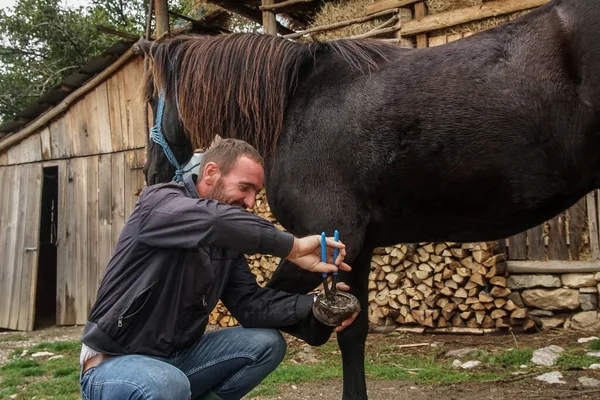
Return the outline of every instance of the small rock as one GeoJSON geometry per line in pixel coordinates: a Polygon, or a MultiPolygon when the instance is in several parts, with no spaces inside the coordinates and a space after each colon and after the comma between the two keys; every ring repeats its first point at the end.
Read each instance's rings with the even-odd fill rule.
{"type": "Polygon", "coordinates": [[[585,287],[579,289],[580,293],[595,294],[599,293],[597,287],[585,287]]]}
{"type": "Polygon", "coordinates": [[[507,284],[508,288],[515,290],[532,288],[536,287],[557,288],[561,286],[561,281],[559,277],[551,275],[512,275],[508,277],[507,284]]]}
{"type": "Polygon", "coordinates": [[[464,348],[460,349],[452,350],[446,352],[445,357],[452,358],[461,358],[466,356],[478,350],[477,348],[464,348]]]}
{"type": "Polygon", "coordinates": [[[591,311],[596,309],[598,303],[597,294],[580,293],[579,300],[581,305],[581,309],[584,311],[591,311]]]}
{"type": "Polygon", "coordinates": [[[561,380],[563,376],[560,372],[556,371],[554,372],[547,373],[536,377],[535,379],[538,380],[552,384],[562,384],[567,383],[561,380]]]}
{"type": "Polygon", "coordinates": [[[597,283],[594,278],[594,274],[563,274],[561,278],[563,285],[572,288],[577,288],[595,286],[597,283]]]}
{"type": "Polygon", "coordinates": [[[532,362],[537,365],[552,366],[559,357],[560,353],[564,352],[564,349],[558,346],[552,345],[547,347],[536,350],[533,354],[531,361],[532,362]]]}
{"type": "Polygon", "coordinates": [[[45,351],[41,352],[37,352],[32,354],[31,357],[36,358],[40,357],[53,356],[54,354],[50,352],[46,352],[45,351]]]}
{"type": "Polygon", "coordinates": [[[564,324],[565,321],[561,318],[545,317],[541,317],[540,320],[544,329],[550,329],[557,328],[564,324]]]}
{"type": "Polygon", "coordinates": [[[593,378],[587,377],[583,376],[585,377],[581,377],[578,379],[582,386],[587,387],[600,387],[600,380],[595,379],[593,378]]]}
{"type": "Polygon", "coordinates": [[[522,369],[525,369],[529,367],[526,365],[520,365],[521,370],[522,369]]]}
{"type": "Polygon", "coordinates": [[[591,365],[590,365],[589,369],[600,369],[600,364],[596,363],[595,363],[591,365]]]}
{"type": "Polygon", "coordinates": [[[518,307],[525,307],[525,305],[519,292],[511,292],[513,293],[509,294],[508,299],[513,301],[518,307]]]}
{"type": "Polygon", "coordinates": [[[567,309],[574,310],[580,308],[579,297],[579,291],[574,289],[565,289],[562,288],[554,290],[534,289],[525,290],[521,294],[524,303],[529,307],[547,310],[560,310],[567,309]]]}
{"type": "Polygon", "coordinates": [[[527,312],[531,315],[541,317],[552,317],[554,316],[554,312],[553,311],[545,310],[534,309],[527,312]]]}
{"type": "Polygon", "coordinates": [[[580,344],[590,342],[598,339],[598,337],[594,336],[590,336],[592,337],[580,338],[576,342],[580,344]]]}
{"type": "Polygon", "coordinates": [[[21,354],[20,356],[21,358],[27,355],[28,353],[27,349],[26,351],[25,349],[21,354]]]}
{"type": "Polygon", "coordinates": [[[297,386],[295,385],[291,385],[291,386],[293,390],[297,390],[297,386]]]}
{"type": "Polygon", "coordinates": [[[64,358],[64,356],[62,355],[56,355],[51,357],[47,360],[50,360],[64,358]]]}
{"type": "Polygon", "coordinates": [[[461,365],[461,368],[466,369],[471,369],[476,367],[482,363],[479,361],[467,361],[461,365]]]}
{"type": "Polygon", "coordinates": [[[455,359],[452,364],[453,367],[458,368],[462,366],[462,362],[460,360],[456,359],[455,359]]]}
{"type": "Polygon", "coordinates": [[[14,395],[10,395],[9,398],[12,399],[16,399],[18,395],[16,394],[12,394],[14,395]]]}
{"type": "Polygon", "coordinates": [[[586,355],[592,357],[600,357],[600,352],[587,352],[586,355]]]}
{"type": "Polygon", "coordinates": [[[597,311],[585,311],[576,314],[572,316],[571,321],[571,329],[592,332],[597,333],[600,329],[600,319],[598,315],[597,311]]]}

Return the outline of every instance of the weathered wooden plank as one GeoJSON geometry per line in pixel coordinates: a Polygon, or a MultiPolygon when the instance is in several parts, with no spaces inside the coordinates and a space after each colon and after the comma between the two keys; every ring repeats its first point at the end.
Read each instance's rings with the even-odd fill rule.
{"type": "Polygon", "coordinates": [[[596,260],[592,261],[572,261],[560,260],[538,261],[509,261],[507,263],[507,269],[509,274],[550,274],[573,273],[591,273],[600,272],[600,261],[596,260]]]}
{"type": "Polygon", "coordinates": [[[8,328],[16,330],[19,329],[19,319],[22,284],[22,279],[24,278],[23,263],[25,231],[26,230],[25,221],[27,209],[27,200],[29,186],[28,182],[29,178],[29,169],[27,165],[15,167],[18,175],[14,181],[19,188],[19,197],[13,206],[11,212],[14,213],[13,217],[15,223],[13,233],[14,236],[12,250],[14,252],[13,265],[12,287],[10,309],[10,316],[8,328]]]}
{"type": "Polygon", "coordinates": [[[57,324],[62,325],[74,325],[76,322],[76,314],[75,295],[76,293],[74,248],[76,239],[75,232],[75,219],[73,215],[78,194],[74,191],[74,178],[71,164],[73,159],[65,161],[63,169],[59,167],[59,193],[58,200],[59,204],[58,221],[58,259],[57,280],[57,324]]]}
{"type": "Polygon", "coordinates": [[[401,28],[401,32],[402,36],[419,34],[424,32],[428,32],[461,24],[491,17],[502,15],[533,8],[546,4],[550,0],[498,0],[483,3],[483,4],[450,11],[432,15],[406,22],[401,28]]]}
{"type": "MultiPolygon", "coordinates": [[[[10,305],[12,274],[13,263],[10,259],[14,250],[10,248],[8,223],[10,220],[11,203],[18,195],[18,187],[0,196],[0,222],[3,226],[0,230],[0,328],[8,328],[10,305]]],[[[0,187],[4,188],[11,187],[13,174],[17,167],[0,167],[0,187]]]]}
{"type": "Polygon", "coordinates": [[[462,39],[463,35],[462,33],[458,33],[454,34],[448,35],[448,43],[461,39],[462,39]]]}
{"type": "Polygon", "coordinates": [[[512,260],[525,260],[527,257],[527,232],[525,231],[518,234],[514,235],[509,238],[508,254],[509,256],[508,258],[512,260]]]}
{"type": "Polygon", "coordinates": [[[84,324],[87,319],[87,306],[88,296],[87,292],[88,284],[88,272],[89,268],[88,259],[88,207],[88,194],[87,189],[88,173],[87,169],[88,165],[86,157],[73,159],[71,163],[71,171],[74,177],[74,184],[73,189],[76,194],[74,205],[72,209],[72,217],[75,221],[75,227],[74,236],[70,239],[74,241],[74,261],[76,292],[75,290],[76,324],[84,324]]]}
{"type": "Polygon", "coordinates": [[[374,14],[378,12],[383,11],[394,8],[405,7],[417,2],[421,0],[381,0],[367,6],[366,14],[369,15],[374,14]]]}
{"type": "Polygon", "coordinates": [[[22,199],[25,203],[24,232],[21,287],[21,294],[19,303],[20,309],[17,330],[33,330],[35,311],[35,300],[37,280],[40,230],[41,197],[43,181],[43,174],[41,164],[30,164],[25,167],[29,170],[27,197],[22,199]]]}
{"type": "Polygon", "coordinates": [[[569,258],[568,249],[566,241],[565,214],[562,213],[548,221],[548,238],[549,238],[547,250],[548,254],[548,259],[553,260],[568,260],[569,258]]]}
{"type": "Polygon", "coordinates": [[[541,224],[527,231],[528,249],[528,254],[527,259],[532,260],[545,260],[545,246],[543,225],[541,224]]]}
{"type": "Polygon", "coordinates": [[[429,37],[428,42],[429,47],[436,47],[434,46],[442,45],[448,43],[448,39],[447,35],[438,35],[440,36],[429,37]]]}
{"type": "Polygon", "coordinates": [[[8,164],[8,155],[6,151],[1,153],[0,154],[0,166],[3,166],[8,164]]]}
{"type": "Polygon", "coordinates": [[[569,221],[568,225],[569,239],[569,250],[572,260],[580,260],[583,249],[584,243],[583,229],[585,220],[587,213],[586,199],[584,198],[568,209],[569,221]]]}
{"type": "Polygon", "coordinates": [[[17,164],[33,162],[41,160],[41,141],[39,133],[37,133],[24,140],[17,146],[12,147],[7,150],[8,164],[17,164]]]}
{"type": "Polygon", "coordinates": [[[92,150],[88,132],[88,101],[89,96],[84,97],[72,105],[67,115],[70,116],[70,127],[71,131],[70,133],[73,144],[74,155],[77,156],[86,155],[90,154],[92,150]]]}
{"type": "MultiPolygon", "coordinates": [[[[424,18],[427,14],[427,8],[425,2],[422,1],[414,4],[414,15],[415,19],[419,19],[424,18]]],[[[422,33],[417,35],[417,48],[424,48],[428,47],[428,33],[422,33]]],[[[405,23],[410,24],[410,20],[405,23]]],[[[402,30],[399,34],[403,35],[402,30]]]]}
{"type": "Polygon", "coordinates": [[[41,152],[42,160],[51,160],[52,158],[52,149],[50,135],[50,131],[49,127],[44,128],[40,133],[41,143],[41,152]]]}
{"type": "Polygon", "coordinates": [[[98,217],[99,221],[98,230],[98,266],[96,278],[99,283],[104,275],[104,271],[109,261],[113,251],[111,232],[112,222],[112,173],[111,166],[112,154],[106,154],[98,156],[98,190],[99,194],[98,201],[98,217]]]}
{"type": "Polygon", "coordinates": [[[50,132],[51,152],[53,159],[70,158],[73,154],[73,144],[70,135],[70,118],[67,114],[52,123],[49,127],[50,132]]]}
{"type": "Polygon", "coordinates": [[[97,108],[97,126],[99,137],[99,149],[100,153],[107,153],[112,152],[111,125],[110,122],[110,113],[108,89],[108,85],[105,81],[95,89],[97,108]]]}
{"type": "Polygon", "coordinates": [[[87,260],[88,264],[87,273],[87,298],[86,306],[84,310],[87,316],[96,298],[97,290],[99,286],[98,275],[98,254],[99,222],[99,167],[98,156],[91,156],[87,158],[87,166],[86,170],[87,174],[87,234],[88,238],[87,245],[87,260]]]}
{"type": "Polygon", "coordinates": [[[121,80],[119,71],[112,76],[106,81],[108,95],[110,130],[112,146],[113,151],[120,151],[124,149],[124,144],[122,120],[123,120],[121,114],[122,112],[120,80],[121,80]]]}
{"type": "Polygon", "coordinates": [[[85,123],[85,134],[88,144],[88,154],[98,154],[100,151],[100,135],[98,123],[98,104],[97,100],[96,89],[85,96],[81,101],[86,114],[84,117],[85,123]]]}
{"type": "Polygon", "coordinates": [[[112,154],[112,172],[112,202],[111,206],[112,212],[112,248],[114,248],[125,222],[125,209],[124,186],[124,169],[125,167],[124,152],[112,154]]]}
{"type": "Polygon", "coordinates": [[[140,58],[133,61],[127,71],[129,75],[129,80],[130,84],[128,89],[131,95],[132,117],[132,125],[133,129],[131,133],[131,139],[130,144],[132,148],[146,147],[147,138],[149,134],[146,130],[144,119],[144,109],[147,105],[141,98],[139,95],[139,83],[143,76],[143,59],[140,58]]]}
{"type": "Polygon", "coordinates": [[[588,227],[590,243],[590,247],[593,259],[600,259],[599,225],[600,219],[600,191],[594,190],[586,196],[588,212],[588,227]]]}

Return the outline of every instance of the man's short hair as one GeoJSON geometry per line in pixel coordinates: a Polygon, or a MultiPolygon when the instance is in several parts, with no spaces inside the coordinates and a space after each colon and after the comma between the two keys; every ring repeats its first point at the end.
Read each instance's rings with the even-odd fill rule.
{"type": "Polygon", "coordinates": [[[222,176],[228,175],[231,171],[234,165],[240,157],[245,156],[258,163],[264,168],[264,161],[256,149],[248,143],[241,140],[228,138],[216,141],[202,156],[201,163],[199,167],[199,173],[201,176],[208,162],[214,162],[218,166],[222,176]]]}

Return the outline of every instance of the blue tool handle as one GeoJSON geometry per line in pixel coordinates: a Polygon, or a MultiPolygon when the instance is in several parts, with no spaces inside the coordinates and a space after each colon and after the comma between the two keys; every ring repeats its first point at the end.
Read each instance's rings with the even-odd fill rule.
{"type": "MultiPolygon", "coordinates": [[[[322,262],[327,263],[327,252],[326,237],[325,232],[322,232],[321,237],[321,258],[322,262]]],[[[323,279],[327,279],[327,273],[323,272],[322,275],[323,279]]]]}
{"type": "MultiPolygon", "coordinates": [[[[333,255],[334,264],[338,256],[339,250],[340,249],[334,248],[333,255]]],[[[335,230],[334,233],[334,241],[339,242],[339,234],[338,230],[335,230]]],[[[333,272],[333,275],[336,276],[338,275],[338,271],[337,270],[333,272]]]]}

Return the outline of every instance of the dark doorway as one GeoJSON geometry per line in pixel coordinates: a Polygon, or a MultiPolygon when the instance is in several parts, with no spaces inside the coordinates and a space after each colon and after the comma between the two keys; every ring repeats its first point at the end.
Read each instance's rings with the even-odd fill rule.
{"type": "Polygon", "coordinates": [[[40,228],[40,235],[36,300],[34,329],[38,329],[55,325],[56,321],[56,309],[57,267],[57,232],[58,210],[58,167],[48,167],[43,169],[44,175],[42,191],[42,202],[40,228]]]}

